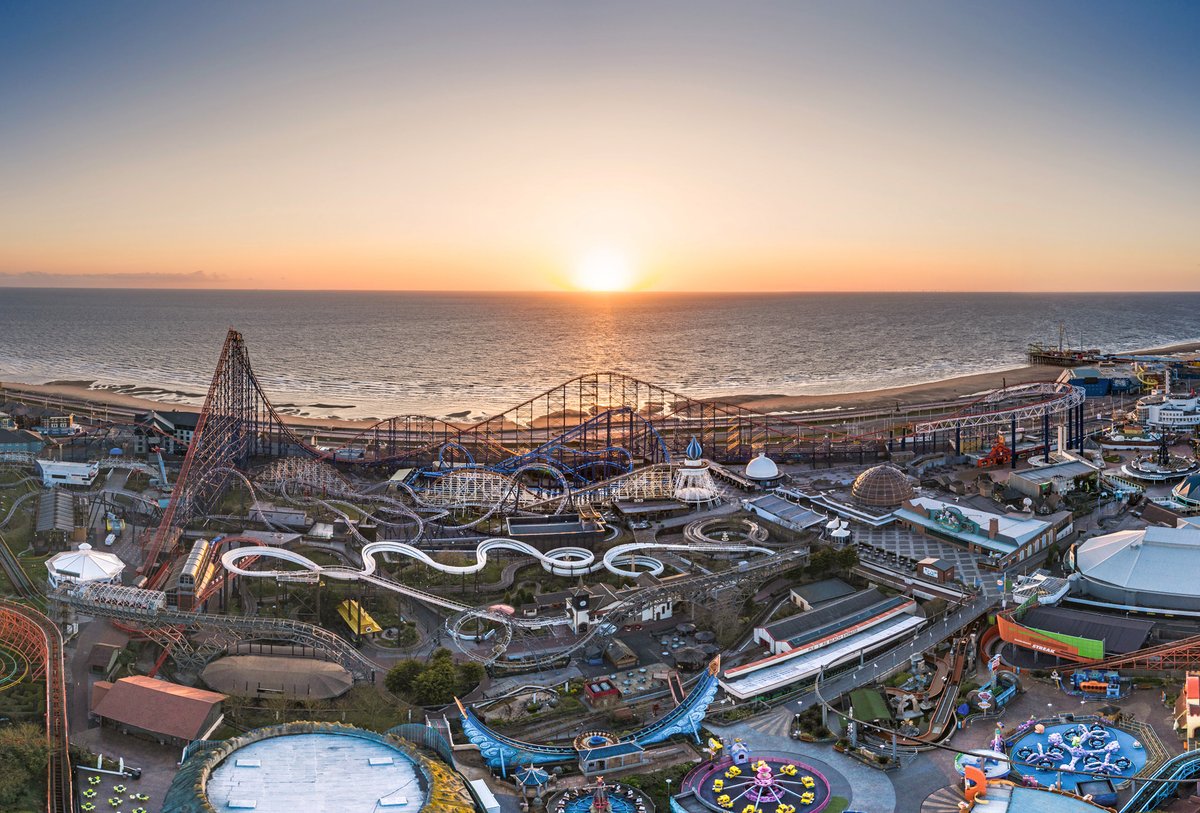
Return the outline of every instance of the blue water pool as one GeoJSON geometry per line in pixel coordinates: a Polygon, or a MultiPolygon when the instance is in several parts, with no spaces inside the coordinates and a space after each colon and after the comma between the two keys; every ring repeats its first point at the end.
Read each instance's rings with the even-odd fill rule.
{"type": "Polygon", "coordinates": [[[1038,767],[1026,765],[1014,765],[1015,769],[1024,776],[1033,778],[1041,785],[1054,785],[1062,768],[1061,780],[1063,789],[1073,790],[1077,782],[1087,780],[1090,776],[1065,772],[1071,768],[1109,777],[1118,782],[1139,772],[1147,762],[1146,749],[1134,745],[1136,737],[1122,729],[1095,723],[1067,723],[1047,726],[1041,735],[1031,730],[1010,746],[1009,754],[1015,761],[1038,763],[1038,767]]]}

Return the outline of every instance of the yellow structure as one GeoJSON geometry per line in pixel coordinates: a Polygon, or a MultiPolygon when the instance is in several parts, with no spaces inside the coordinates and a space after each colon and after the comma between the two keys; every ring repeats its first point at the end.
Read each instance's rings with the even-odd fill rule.
{"type": "Polygon", "coordinates": [[[348,599],[339,604],[337,610],[339,615],[351,630],[358,634],[376,634],[382,631],[382,627],[364,610],[360,606],[357,601],[348,599]]]}

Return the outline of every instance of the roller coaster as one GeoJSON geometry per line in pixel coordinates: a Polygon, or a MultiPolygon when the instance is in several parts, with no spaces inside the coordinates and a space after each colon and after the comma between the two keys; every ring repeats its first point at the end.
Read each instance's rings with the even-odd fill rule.
{"type": "Polygon", "coordinates": [[[49,600],[83,614],[111,619],[138,626],[147,637],[169,650],[173,659],[183,667],[199,671],[208,661],[227,651],[232,645],[249,641],[287,642],[310,649],[346,668],[356,680],[372,681],[376,665],[339,636],[321,627],[289,619],[233,616],[185,611],[167,606],[165,593],[158,591],[94,582],[64,585],[48,594],[49,600]]]}
{"type": "Polygon", "coordinates": [[[62,636],[58,628],[51,620],[35,609],[6,599],[0,599],[0,643],[23,659],[28,668],[26,677],[45,680],[46,704],[46,734],[49,753],[47,776],[47,813],[70,813],[74,810],[73,799],[72,772],[69,753],[66,691],[62,636]]]}
{"type": "MultiPolygon", "coordinates": [[[[422,488],[406,484],[407,493],[428,508],[483,508],[488,514],[508,510],[560,511],[573,500],[605,495],[645,470],[680,459],[692,437],[698,439],[714,462],[742,462],[761,451],[782,462],[848,461],[872,462],[887,456],[896,439],[893,431],[884,429],[857,435],[834,432],[827,426],[810,426],[788,416],[763,414],[734,405],[692,399],[626,375],[611,372],[582,375],[495,416],[469,426],[457,426],[435,418],[409,415],[383,420],[364,430],[326,430],[306,440],[282,420],[256,378],[242,334],[228,331],[198,422],[169,502],[146,547],[143,573],[154,572],[160,556],[174,548],[180,529],[212,507],[228,478],[219,473],[246,469],[253,458],[303,458],[354,470],[390,466],[415,468],[428,482],[422,488]]],[[[1077,411],[1083,391],[1063,384],[1012,387],[983,397],[947,417],[913,427],[912,444],[937,445],[939,433],[961,429],[1066,413],[1077,411]]],[[[910,437],[903,433],[898,440],[903,447],[910,437]]]]}
{"type": "MultiPolygon", "coordinates": [[[[782,462],[874,461],[887,456],[896,442],[926,449],[946,444],[945,431],[962,429],[1068,413],[1073,418],[1083,391],[1064,385],[1026,385],[989,394],[945,418],[907,428],[897,438],[893,427],[855,435],[714,401],[699,401],[616,372],[582,375],[495,416],[465,427],[434,418],[409,415],[382,420],[366,430],[325,429],[306,439],[283,421],[256,378],[242,334],[229,330],[189,446],[158,526],[144,537],[141,569],[149,588],[161,588],[174,559],[183,529],[211,515],[225,489],[237,482],[255,496],[256,486],[294,504],[313,505],[342,519],[360,544],[372,543],[358,529],[359,520],[372,521],[397,553],[420,542],[431,530],[465,532],[503,514],[556,514],[577,506],[623,499],[659,499],[673,495],[673,475],[691,440],[698,439],[714,462],[742,462],[761,451],[782,462]],[[363,486],[358,478],[386,466],[410,469],[409,478],[363,486]],[[253,476],[252,463],[268,463],[253,476]]],[[[569,573],[620,562],[611,552],[600,562],[560,553],[549,567],[569,573]]],[[[382,579],[378,574],[324,570],[325,575],[366,580],[382,579]]]]}
{"type": "Polygon", "coordinates": [[[1193,750],[1175,756],[1162,765],[1140,786],[1120,809],[1120,813],[1148,813],[1157,809],[1175,795],[1180,784],[1194,781],[1200,774],[1200,750],[1193,750]]]}
{"type": "Polygon", "coordinates": [[[486,664],[512,669],[525,669],[551,665],[613,633],[618,623],[670,598],[697,601],[713,589],[760,577],[797,559],[804,551],[775,552],[759,546],[719,544],[713,545],[635,543],[613,546],[599,560],[592,552],[579,548],[560,548],[544,554],[526,543],[504,537],[485,540],[476,549],[476,563],[464,565],[447,565],[434,560],[423,551],[405,543],[383,541],[368,544],[362,548],[363,568],[359,570],[338,566],[321,566],[298,552],[276,547],[235,548],[223,554],[220,561],[227,572],[244,577],[269,578],[284,582],[315,582],[324,577],[337,580],[366,582],[456,614],[447,621],[448,632],[464,653],[486,664]],[[550,653],[527,648],[514,654],[507,653],[516,633],[569,625],[570,619],[566,614],[534,619],[519,618],[502,607],[473,608],[445,597],[408,586],[376,573],[376,554],[399,553],[440,572],[465,575],[478,572],[487,564],[489,551],[513,551],[536,559],[548,573],[559,576],[577,576],[603,569],[618,575],[636,577],[640,572],[663,573],[664,565],[657,559],[636,553],[643,550],[674,550],[728,554],[753,553],[768,554],[733,573],[693,576],[644,588],[605,615],[605,623],[592,625],[583,635],[550,653]],[[467,629],[483,624],[500,632],[485,652],[463,644],[480,639],[467,629]],[[298,569],[249,569],[240,564],[245,560],[273,559],[295,565],[298,569]]]}

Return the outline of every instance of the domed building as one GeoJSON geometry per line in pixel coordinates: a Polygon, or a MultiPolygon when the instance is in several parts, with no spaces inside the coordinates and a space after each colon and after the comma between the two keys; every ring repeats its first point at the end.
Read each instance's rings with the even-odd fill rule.
{"type": "Polygon", "coordinates": [[[853,499],[861,505],[880,508],[894,508],[916,495],[910,480],[900,469],[891,464],[885,463],[873,467],[863,472],[855,479],[851,491],[853,499]]]}
{"type": "Polygon", "coordinates": [[[1200,597],[1196,591],[1194,574],[1200,566],[1200,529],[1150,526],[1136,530],[1123,530],[1090,538],[1074,546],[1068,553],[1067,562],[1076,572],[1071,576],[1077,590],[1091,599],[1124,607],[1135,606],[1151,611],[1183,611],[1194,613],[1200,610],[1200,597]]]}
{"type": "Polygon", "coordinates": [[[235,809],[271,813],[293,813],[298,810],[370,813],[381,810],[402,810],[412,813],[474,813],[475,807],[464,779],[452,766],[418,749],[414,743],[449,754],[449,747],[439,736],[421,731],[421,725],[400,725],[383,734],[334,723],[298,722],[253,730],[228,740],[194,742],[167,792],[162,809],[182,813],[211,813],[235,809]]]}
{"type": "Polygon", "coordinates": [[[119,557],[113,554],[92,549],[91,545],[84,543],[77,550],[60,552],[46,561],[49,586],[53,588],[69,583],[102,582],[118,583],[125,566],[119,557]]]}
{"type": "Polygon", "coordinates": [[[1196,473],[1185,478],[1173,489],[1172,494],[1174,501],[1191,510],[1200,509],[1200,473],[1196,473]]]}
{"type": "Polygon", "coordinates": [[[774,487],[782,482],[785,478],[774,461],[767,457],[765,453],[760,453],[747,464],[744,474],[746,478],[764,488],[774,487]]]}

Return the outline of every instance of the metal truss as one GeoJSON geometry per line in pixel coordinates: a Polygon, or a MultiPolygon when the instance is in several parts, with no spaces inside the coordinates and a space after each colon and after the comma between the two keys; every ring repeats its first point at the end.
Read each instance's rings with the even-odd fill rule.
{"type": "Polygon", "coordinates": [[[158,557],[175,544],[180,532],[192,518],[207,511],[223,489],[228,476],[215,474],[245,467],[251,456],[309,454],[310,450],[285,425],[266,396],[254,375],[244,341],[239,331],[229,330],[192,439],[159,526],[150,538],[142,566],[142,573],[148,573],[156,566],[158,557]]]}
{"type": "Polygon", "coordinates": [[[1086,391],[1072,385],[1047,382],[1041,382],[1014,386],[992,392],[974,401],[962,410],[950,416],[917,424],[914,428],[914,434],[923,435],[945,430],[970,428],[1009,423],[1015,419],[1018,423],[1025,420],[1063,413],[1083,403],[1086,391]]]}
{"type": "Polygon", "coordinates": [[[563,502],[568,488],[561,475],[547,465],[526,465],[511,475],[485,469],[460,469],[432,479],[425,487],[415,490],[423,505],[442,508],[499,508],[513,511],[545,502],[563,502]],[[539,489],[522,481],[520,473],[547,474],[554,485],[548,489],[539,489]],[[547,501],[547,492],[555,495],[547,501]]]}
{"type": "Polygon", "coordinates": [[[254,481],[267,489],[277,493],[286,489],[295,495],[297,488],[302,494],[340,497],[349,496],[357,496],[357,491],[351,482],[331,464],[323,460],[304,457],[283,457],[273,461],[254,475],[254,481]]]}
{"type": "Polygon", "coordinates": [[[1139,650],[1134,652],[1100,661],[1086,662],[1070,668],[1066,671],[1076,671],[1081,669],[1098,670],[1126,669],[1156,671],[1179,671],[1200,669],[1200,636],[1193,636],[1184,639],[1139,650]]]}
{"type": "Polygon", "coordinates": [[[183,666],[196,669],[235,644],[254,641],[284,641],[310,648],[347,669],[357,681],[373,681],[376,665],[339,636],[321,627],[289,619],[216,615],[183,611],[166,606],[165,592],[91,583],[60,588],[47,595],[50,600],[70,607],[82,614],[119,620],[139,626],[151,637],[164,644],[171,644],[171,654],[183,666]],[[181,636],[187,631],[186,645],[181,636]]]}

